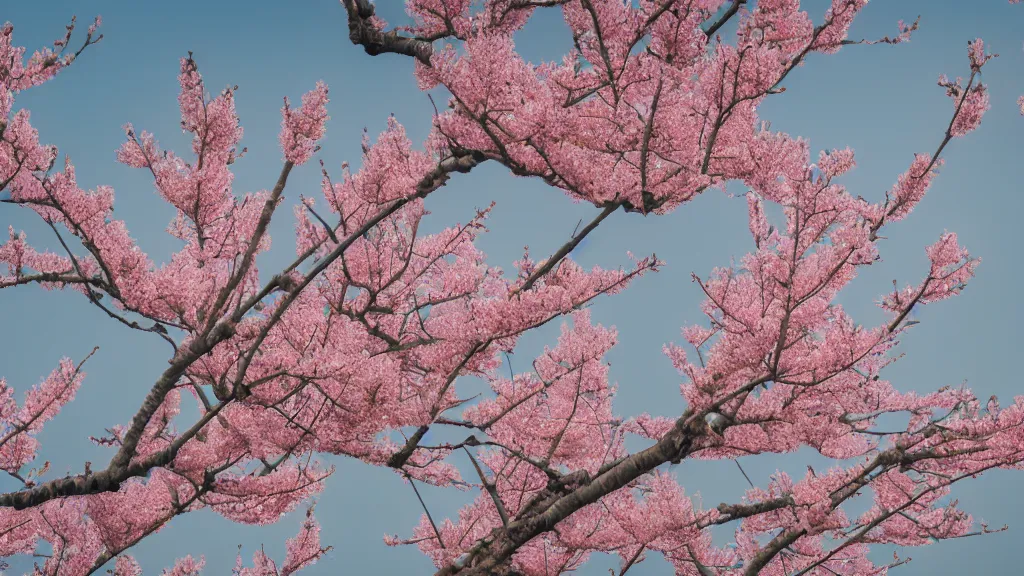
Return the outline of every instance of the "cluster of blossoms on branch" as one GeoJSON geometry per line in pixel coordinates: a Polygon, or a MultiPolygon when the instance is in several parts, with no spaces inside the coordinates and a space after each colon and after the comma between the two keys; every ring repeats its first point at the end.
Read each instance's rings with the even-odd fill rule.
{"type": "MultiPolygon", "coordinates": [[[[181,60],[179,106],[193,148],[183,157],[160,147],[154,134],[127,125],[118,161],[151,173],[157,193],[178,211],[167,231],[184,245],[164,265],[152,263],[113,214],[112,189],[79,189],[70,159],[56,172],[57,150],[41,144],[25,110],[13,111],[14,95],[49,79],[99,38],[93,24],[79,52],[64,55],[71,35],[26,59],[4,27],[0,49],[0,201],[35,211],[58,237],[63,253],[38,252],[15,230],[0,248],[0,287],[71,288],[123,327],[148,333],[171,346],[170,362],[130,421],[93,440],[114,453],[106,468],[46,480],[47,466],[32,469],[38,429],[70,401],[82,381],[82,365],[67,360],[19,405],[0,380],[0,467],[24,486],[0,497],[0,557],[31,553],[44,541],[54,549],[37,573],[87,575],[111,564],[117,576],[137,576],[142,570],[126,551],[181,514],[208,508],[238,523],[272,523],[321,491],[332,470],[317,462],[320,454],[344,455],[396,470],[407,482],[479,489],[479,496],[454,519],[438,523],[427,513],[409,539],[387,536],[390,544],[416,543],[444,575],[564,573],[579,568],[594,551],[618,554],[623,572],[656,551],[686,575],[885,573],[867,557],[871,544],[919,545],[975,533],[971,517],[943,499],[953,483],[991,469],[1024,462],[1024,398],[1003,409],[993,400],[983,405],[966,389],[944,389],[923,395],[900,392],[881,376],[915,308],[960,293],[978,264],[950,233],[928,248],[923,279],[879,300],[892,317],[877,328],[860,327],[835,301],[860,268],[878,260],[881,228],[906,217],[928,191],[947,143],[978,128],[990,100],[978,76],[990,58],[980,38],[969,46],[970,77],[938,81],[953,101],[952,116],[935,153],[917,155],[880,203],[849,194],[838,180],[855,165],[850,149],[812,154],[807,142],[773,130],[756,115],[760,102],[783,92],[783,81],[813,53],[830,54],[849,44],[904,43],[918,25],[900,23],[898,36],[873,42],[849,40],[849,28],[867,0],[834,0],[817,26],[796,0],[730,0],[408,0],[413,26],[390,30],[367,0],[341,0],[351,40],[369,53],[413,56],[421,89],[443,88],[451,97],[420,150],[393,117],[376,142],[366,138],[361,168],[332,176],[322,165],[322,199],[303,196],[296,208],[296,258],[262,283],[256,257],[271,248],[267,228],[282,203],[290,174],[312,160],[328,119],[328,88],[321,82],[295,108],[285,98],[281,126],[282,170],[271,190],[241,195],[232,190],[234,165],[245,156],[233,89],[211,93],[191,56],[181,60]],[[687,408],[678,418],[616,415],[604,356],[617,341],[614,330],[593,323],[585,307],[663,265],[653,254],[627,269],[584,269],[568,257],[583,239],[617,211],[661,215],[730,180],[745,184],[755,250],[736,266],[693,279],[705,295],[706,323],[683,330],[688,348],[665,348],[681,375],[687,408]],[[538,263],[526,253],[509,276],[474,247],[491,207],[432,236],[420,232],[426,202],[452,175],[495,162],[517,175],[534,177],[601,211],[556,252],[538,263]],[[680,461],[793,451],[805,445],[848,465],[795,478],[781,473],[736,501],[705,510],[660,466],[680,461]],[[576,47],[559,62],[530,65],[515,52],[513,37],[537,9],[561,7],[576,47]],[[525,332],[568,318],[557,344],[536,357],[527,373],[506,375],[501,361],[525,332]],[[493,393],[479,401],[464,395],[456,381],[471,374],[488,382],[493,393]],[[462,442],[426,445],[432,427],[467,431],[462,442]],[[735,524],[731,546],[713,545],[711,527],[735,524]],[[869,493],[874,502],[864,515],[848,517],[846,504],[869,493]],[[895,413],[908,416],[905,430],[878,429],[878,420],[895,413]],[[650,440],[644,451],[626,451],[627,434],[650,440]],[[735,43],[723,42],[718,30],[738,19],[735,43]],[[181,402],[195,402],[200,418],[183,422],[181,402]],[[772,225],[763,203],[781,205],[785,217],[772,225]],[[467,479],[450,460],[467,455],[473,471],[467,479]]],[[[291,574],[323,556],[318,527],[310,513],[280,567],[260,551],[240,574],[291,574]]],[[[203,562],[186,556],[168,574],[196,574],[203,562]]]]}

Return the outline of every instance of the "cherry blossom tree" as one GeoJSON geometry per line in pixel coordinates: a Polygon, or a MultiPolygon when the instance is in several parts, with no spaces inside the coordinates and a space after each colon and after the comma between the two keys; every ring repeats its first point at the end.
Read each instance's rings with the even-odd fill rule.
{"type": "MultiPolygon", "coordinates": [[[[73,291],[116,323],[167,343],[170,361],[134,416],[93,441],[111,450],[106,466],[55,479],[35,459],[38,430],[71,402],[84,380],[85,360],[66,359],[22,400],[0,379],[0,468],[24,486],[0,497],[0,556],[31,553],[44,544],[53,547],[39,574],[142,573],[129,550],[180,515],[208,508],[237,523],[266,524],[311,501],[332,471],[317,458],[337,454],[392,469],[409,483],[475,490],[479,495],[454,518],[439,523],[427,510],[408,536],[388,536],[388,543],[417,545],[443,575],[566,573],[582,566],[595,551],[619,555],[621,575],[655,551],[686,575],[882,574],[905,559],[879,564],[868,557],[872,544],[912,546],[992,531],[944,499],[955,482],[1024,462],[1024,401],[982,403],[965,387],[904,394],[882,377],[916,309],[963,291],[978,263],[949,232],[925,249],[930,263],[917,284],[894,288],[878,301],[890,319],[877,327],[860,326],[836,301],[860,269],[879,259],[882,228],[907,217],[934,181],[946,145],[977,128],[990,104],[980,71],[993,58],[980,38],[970,43],[963,77],[938,81],[952,102],[934,152],[919,153],[878,203],[849,193],[840,182],[856,161],[850,149],[813,153],[806,141],[773,130],[757,118],[760,103],[785,91],[784,80],[812,54],[832,54],[850,45],[905,43],[918,25],[900,23],[895,37],[854,41],[847,32],[867,0],[838,0],[814,19],[794,0],[407,0],[411,27],[389,28],[368,0],[341,0],[350,40],[369,54],[413,57],[421,89],[442,89],[450,96],[425,143],[415,147],[394,118],[374,142],[367,137],[359,170],[322,171],[322,198],[303,197],[295,213],[296,255],[263,283],[257,265],[293,170],[308,170],[328,123],[329,93],[323,82],[281,110],[281,173],[272,190],[241,194],[232,189],[234,163],[245,154],[232,89],[211,94],[191,55],[181,60],[178,103],[193,148],[182,155],[161,147],[155,134],[127,125],[118,161],[151,174],[156,192],[178,212],[167,231],[184,246],[165,263],[152,262],[113,213],[113,189],[82,190],[69,160],[59,168],[57,148],[43,143],[14,97],[51,79],[101,39],[98,18],[72,52],[74,20],[54,46],[25,57],[7,24],[0,41],[0,201],[32,211],[51,228],[64,252],[38,251],[15,229],[0,247],[1,288],[29,285],[73,291]],[[746,186],[753,250],[736,265],[692,278],[705,295],[703,324],[683,328],[686,345],[664,349],[679,372],[686,410],[675,418],[617,414],[604,356],[617,341],[615,330],[592,322],[586,307],[664,265],[655,255],[634,259],[630,269],[584,269],[569,257],[582,240],[610,217],[657,217],[731,181],[746,186]],[[419,231],[430,199],[449,179],[485,163],[499,164],[515,175],[536,178],[600,212],[557,251],[538,261],[526,253],[509,276],[474,246],[490,210],[430,236],[419,231]],[[784,474],[710,509],[688,496],[663,464],[794,451],[807,446],[844,465],[796,478],[784,474]],[[561,9],[575,48],[559,62],[530,65],[517,54],[512,37],[537,10],[561,9]],[[563,334],[522,373],[506,374],[502,361],[523,334],[560,320],[563,334]],[[466,396],[459,384],[467,376],[482,378],[492,390],[484,399],[466,396]],[[425,443],[435,428],[465,432],[460,442],[425,443]],[[709,532],[715,526],[734,526],[733,543],[717,547],[709,532]],[[894,431],[879,422],[901,414],[907,425],[894,431]],[[644,438],[648,447],[630,453],[625,437],[644,438]],[[181,417],[182,402],[198,406],[198,419],[181,417]],[[868,511],[854,517],[849,504],[865,500],[868,511]],[[738,26],[731,41],[719,35],[726,24],[738,26]],[[781,207],[782,218],[770,218],[765,203],[781,207]],[[469,471],[452,464],[455,456],[469,458],[469,471]]],[[[326,553],[311,509],[280,566],[261,551],[238,574],[293,574],[326,553]]],[[[186,555],[167,574],[197,574],[204,562],[186,555]]]]}

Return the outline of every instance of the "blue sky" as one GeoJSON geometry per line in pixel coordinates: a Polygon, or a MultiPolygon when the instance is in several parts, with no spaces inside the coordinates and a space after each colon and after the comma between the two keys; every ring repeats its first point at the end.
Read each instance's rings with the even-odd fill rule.
{"type": "MultiPolygon", "coordinates": [[[[836,56],[814,57],[786,80],[787,92],[766,102],[760,112],[777,129],[808,138],[815,149],[853,147],[859,167],[844,180],[853,193],[879,200],[917,152],[933,152],[952,111],[952,103],[935,84],[938,75],[967,73],[966,42],[980,35],[1001,57],[984,68],[993,106],[978,132],[950,144],[941,176],[913,216],[888,231],[881,262],[860,276],[840,301],[860,321],[869,325],[882,319],[872,302],[896,280],[914,282],[927,269],[923,248],[948,229],[983,260],[978,277],[961,297],[927,308],[901,348],[908,355],[886,374],[900,389],[925,391],[966,381],[982,399],[994,393],[1008,399],[1020,393],[1019,348],[1022,327],[1020,218],[1024,122],[1014,103],[1024,91],[1024,8],[1003,1],[906,0],[870,3],[853,29],[854,38],[894,35],[897,21],[922,15],[920,29],[906,46],[852,46],[836,56]]],[[[156,133],[163,143],[183,149],[176,103],[178,59],[192,50],[210,89],[238,84],[237,103],[249,152],[237,165],[235,187],[239,192],[271,188],[280,166],[276,137],[282,96],[295,100],[321,78],[331,86],[331,120],[320,157],[334,170],[346,159],[358,167],[361,132],[379,133],[393,112],[417,142],[429,131],[431,105],[412,80],[412,61],[397,56],[370,58],[348,42],[343,10],[335,0],[310,0],[300,3],[237,0],[157,2],[53,0],[49,2],[5,2],[0,19],[13,21],[17,43],[35,48],[58,38],[72,13],[85,24],[96,13],[103,14],[105,39],[54,82],[19,96],[16,106],[30,109],[43,140],[55,144],[76,163],[81,186],[112,185],[117,192],[116,213],[155,260],[165,259],[177,246],[164,231],[174,212],[157,198],[147,174],[115,163],[125,121],[156,133]]],[[[682,409],[678,376],[661,352],[662,344],[680,341],[679,327],[700,320],[700,296],[689,275],[705,273],[751,250],[743,199],[712,191],[664,218],[617,214],[598,229],[576,257],[586,265],[625,265],[625,252],[657,253],[669,266],[616,297],[600,300],[593,310],[595,321],[618,327],[621,344],[610,353],[611,376],[619,385],[617,412],[675,415],[682,409]]],[[[65,355],[78,359],[99,344],[78,399],[42,433],[42,459],[53,461],[53,474],[79,471],[86,460],[103,463],[110,455],[87,441],[108,426],[127,421],[167,361],[166,345],[114,324],[75,296],[29,288],[0,293],[0,373],[21,390],[37,382],[65,355]]],[[[385,548],[383,533],[407,535],[422,513],[411,489],[392,473],[341,459],[317,507],[325,542],[336,549],[307,574],[432,573],[430,563],[415,548],[385,548]]],[[[526,243],[537,256],[551,252],[571,234],[578,220],[596,212],[534,181],[514,178],[495,165],[456,177],[429,202],[431,229],[471,218],[477,208],[498,201],[480,245],[493,263],[509,269],[526,243]]],[[[964,508],[995,526],[1010,523],[1010,532],[903,552],[915,559],[901,574],[955,574],[971,569],[1008,574],[1019,561],[1017,546],[1024,523],[1019,474],[994,473],[955,490],[964,508]]],[[[206,555],[209,575],[228,573],[240,543],[246,557],[263,543],[269,554],[281,559],[284,539],[296,533],[301,513],[268,527],[239,527],[207,512],[184,516],[134,550],[147,572],[157,572],[182,554],[206,555]]],[[[741,495],[746,482],[731,462],[681,464],[673,470],[690,493],[699,492],[708,507],[741,495]]],[[[548,10],[516,38],[522,53],[533,62],[559,57],[570,41],[558,12],[548,10]]],[[[260,266],[269,272],[291,254],[293,220],[284,208],[270,228],[276,247],[260,266]]],[[[806,454],[746,460],[743,468],[762,486],[776,469],[802,472],[806,454]]],[[[0,205],[0,224],[23,228],[37,245],[50,246],[49,231],[28,213],[0,205]]],[[[286,202],[319,192],[319,172],[313,164],[292,174],[286,202]]],[[[421,490],[435,517],[453,514],[467,495],[426,488],[421,490]]],[[[558,333],[557,325],[527,337],[511,361],[519,369],[558,333]]],[[[381,14],[393,24],[405,21],[400,0],[377,0],[381,14]]],[[[652,558],[630,571],[638,575],[671,573],[663,560],[652,558]]],[[[605,574],[615,561],[597,557],[581,574],[605,574]]],[[[811,15],[820,17],[827,1],[804,2],[811,15]]],[[[17,560],[11,571],[29,570],[31,561],[17,560]]]]}

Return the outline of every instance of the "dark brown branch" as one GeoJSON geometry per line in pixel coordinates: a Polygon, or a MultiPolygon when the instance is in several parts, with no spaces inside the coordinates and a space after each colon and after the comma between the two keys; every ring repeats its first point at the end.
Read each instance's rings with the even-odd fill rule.
{"type": "Polygon", "coordinates": [[[254,260],[257,249],[269,225],[287,183],[288,177],[294,165],[291,161],[286,161],[275,185],[265,202],[258,221],[248,246],[239,265],[220,292],[214,304],[207,314],[207,325],[202,332],[209,333],[212,329],[222,309],[229,299],[232,293],[246,275],[254,260]]]}
{"type": "Polygon", "coordinates": [[[536,282],[549,272],[577,247],[582,240],[622,205],[618,203],[611,203],[606,206],[589,224],[576,234],[540,266],[533,271],[522,285],[513,290],[512,294],[523,292],[530,290],[536,282]]]}
{"type": "Polygon", "coordinates": [[[372,56],[388,53],[399,54],[416,58],[429,67],[431,56],[433,52],[432,45],[429,41],[421,39],[402,36],[395,31],[384,32],[376,28],[371,21],[375,12],[375,7],[367,0],[342,0],[348,15],[349,38],[353,44],[363,46],[366,53],[372,56]]]}
{"type": "Polygon", "coordinates": [[[721,17],[707,28],[704,32],[706,37],[710,38],[736,14],[741,6],[746,4],[748,0],[733,0],[728,9],[723,13],[721,17]]]}
{"type": "Polygon", "coordinates": [[[504,527],[508,528],[509,522],[509,516],[505,507],[497,491],[494,483],[488,481],[482,469],[471,452],[464,445],[463,450],[466,452],[478,475],[484,488],[490,496],[495,506],[504,527]]]}
{"type": "MultiPolygon", "coordinates": [[[[227,403],[221,403],[205,414],[188,430],[173,441],[170,446],[133,462],[119,464],[116,457],[105,470],[95,473],[85,473],[60,479],[53,480],[26,490],[0,495],[0,507],[11,507],[17,510],[29,508],[50,500],[63,497],[117,491],[122,483],[132,477],[144,477],[153,468],[166,466],[171,463],[182,446],[204,428],[207,423],[215,417],[227,403]]],[[[122,446],[120,453],[124,451],[126,440],[122,440],[122,446]]],[[[137,446],[138,439],[134,441],[137,446]]]]}
{"type": "Polygon", "coordinates": [[[433,529],[439,544],[442,549],[446,548],[445,544],[437,527],[426,505],[414,483],[414,479],[410,476],[407,475],[406,477],[413,489],[417,498],[419,501],[433,529]]]}

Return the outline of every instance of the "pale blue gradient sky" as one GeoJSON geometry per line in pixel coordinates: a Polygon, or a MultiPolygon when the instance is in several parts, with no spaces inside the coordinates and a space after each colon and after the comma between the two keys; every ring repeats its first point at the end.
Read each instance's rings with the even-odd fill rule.
{"type": "MultiPolygon", "coordinates": [[[[984,69],[994,106],[978,131],[946,148],[947,165],[923,204],[908,220],[888,230],[881,263],[862,274],[840,300],[861,323],[872,324],[883,318],[872,302],[893,280],[916,281],[926,269],[923,248],[948,229],[984,261],[977,278],[960,298],[928,307],[901,349],[908,355],[886,374],[901,389],[930,390],[967,381],[982,399],[994,393],[1008,399],[1020,393],[1019,348],[1022,321],[1020,216],[1024,122],[1014,104],[1024,89],[1024,8],[998,0],[880,0],[870,4],[853,29],[854,38],[893,35],[896,21],[922,15],[921,29],[906,46],[851,46],[835,57],[814,57],[786,81],[788,92],[765,103],[761,113],[777,129],[809,138],[814,149],[851,146],[857,153],[858,168],[844,180],[853,192],[877,201],[917,153],[934,151],[953,107],[935,81],[938,75],[967,73],[966,41],[980,35],[1002,56],[984,69]]],[[[378,133],[393,112],[419,143],[430,128],[431,103],[415,87],[409,58],[367,56],[348,42],[343,12],[336,0],[298,2],[181,0],[177,1],[0,1],[0,19],[14,22],[17,43],[33,48],[51,43],[74,12],[86,23],[96,13],[103,14],[105,39],[54,82],[20,96],[16,106],[29,108],[44,141],[55,144],[76,163],[81,186],[112,185],[117,192],[116,213],[155,260],[164,260],[176,246],[164,230],[174,213],[155,196],[149,175],[114,162],[125,121],[156,133],[164,144],[184,149],[176,103],[178,59],[193,50],[209,88],[238,84],[237,105],[250,153],[236,165],[237,192],[270,188],[281,166],[276,137],[282,95],[295,99],[322,78],[331,86],[331,120],[320,157],[334,170],[345,159],[358,166],[361,130],[378,133]]],[[[617,412],[677,415],[684,406],[678,392],[679,378],[661,352],[662,344],[679,340],[679,327],[700,320],[699,295],[689,273],[705,274],[750,250],[745,201],[712,191],[664,218],[619,214],[601,226],[576,257],[585,264],[625,264],[625,251],[658,254],[669,266],[593,307],[595,320],[618,327],[621,344],[609,354],[612,379],[618,382],[617,412]]],[[[110,456],[86,440],[111,425],[127,421],[167,361],[167,344],[113,323],[75,294],[24,288],[0,293],[0,373],[21,390],[39,381],[64,354],[78,360],[97,344],[102,350],[88,363],[88,377],[76,401],[41,433],[41,457],[53,461],[55,474],[80,471],[86,459],[98,466],[110,456]]],[[[325,542],[335,550],[307,574],[431,574],[431,564],[414,548],[385,548],[383,533],[407,535],[422,513],[413,493],[394,473],[336,458],[337,470],[317,504],[325,542]]],[[[511,178],[498,166],[486,166],[468,175],[458,175],[429,201],[431,229],[470,218],[476,207],[498,202],[480,245],[495,264],[508,268],[526,243],[538,255],[548,254],[568,237],[579,219],[595,212],[534,181],[511,178]]],[[[994,473],[955,490],[964,508],[993,525],[1011,524],[1010,532],[900,552],[915,558],[899,574],[1011,573],[1018,564],[1024,513],[1020,473],[994,473]]],[[[206,555],[209,575],[229,573],[239,543],[246,558],[262,543],[274,558],[283,558],[283,540],[296,532],[301,512],[269,527],[236,526],[208,512],[184,516],[133,550],[147,573],[157,573],[183,554],[206,555]]],[[[746,483],[731,462],[682,464],[673,470],[690,493],[699,492],[707,507],[739,498],[746,483]]],[[[547,10],[517,38],[521,51],[534,62],[559,56],[570,42],[559,12],[547,10]]],[[[282,208],[271,227],[276,249],[260,263],[265,272],[278,267],[293,252],[291,206],[282,208]]],[[[800,454],[752,459],[743,465],[756,484],[764,485],[777,468],[800,474],[811,458],[800,454]]],[[[27,212],[1,206],[0,224],[26,230],[35,245],[53,246],[50,232],[27,212]]],[[[292,174],[286,201],[318,193],[319,170],[313,164],[292,174]]],[[[427,488],[422,491],[436,518],[453,514],[468,495],[427,488]]],[[[534,352],[557,337],[556,326],[526,338],[514,359],[523,370],[534,352]]],[[[400,0],[378,0],[380,14],[394,24],[406,20],[400,0]]],[[[653,557],[630,571],[638,576],[671,573],[663,559],[653,557]]],[[[605,574],[617,561],[597,556],[581,574],[605,574]]],[[[828,2],[813,0],[804,3],[818,19],[828,2]]],[[[14,573],[30,569],[30,559],[12,562],[14,573]]]]}

